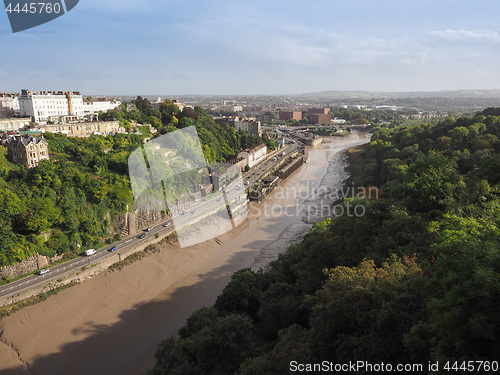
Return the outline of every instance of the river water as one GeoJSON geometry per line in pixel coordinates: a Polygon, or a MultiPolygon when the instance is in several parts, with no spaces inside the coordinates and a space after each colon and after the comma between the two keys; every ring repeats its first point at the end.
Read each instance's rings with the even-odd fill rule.
{"type": "Polygon", "coordinates": [[[308,150],[309,161],[288,178],[260,204],[250,204],[248,219],[233,231],[209,242],[182,249],[166,245],[164,251],[149,256],[117,272],[105,272],[72,288],[65,290],[43,302],[26,308],[0,322],[0,373],[19,374],[109,374],[143,374],[155,365],[154,354],[161,341],[176,334],[194,310],[204,306],[212,306],[233,273],[240,269],[249,267],[255,270],[265,266],[293,243],[299,241],[310,229],[313,223],[330,215],[332,205],[347,178],[345,149],[369,142],[367,133],[353,133],[346,137],[325,138],[324,143],[308,150]]]}
{"type": "Polygon", "coordinates": [[[252,270],[257,270],[272,261],[292,243],[300,241],[311,228],[314,223],[335,215],[334,207],[337,200],[345,196],[349,196],[351,192],[348,187],[344,187],[344,183],[349,176],[346,170],[347,164],[347,157],[345,152],[348,148],[369,142],[369,134],[356,132],[347,137],[326,137],[321,145],[308,148],[308,163],[290,177],[259,205],[252,206],[250,210],[250,221],[257,218],[254,229],[246,233],[247,237],[257,235],[261,238],[271,239],[269,243],[265,244],[251,266],[252,270]],[[271,233],[267,235],[262,231],[271,233]],[[273,228],[270,232],[267,228],[273,228]]]}

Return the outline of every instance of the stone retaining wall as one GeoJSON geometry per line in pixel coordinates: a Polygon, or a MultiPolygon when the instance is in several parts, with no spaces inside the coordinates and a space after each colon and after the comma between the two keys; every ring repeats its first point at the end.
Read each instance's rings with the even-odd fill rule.
{"type": "Polygon", "coordinates": [[[7,276],[11,279],[16,278],[16,277],[34,272],[39,269],[43,268],[52,263],[62,259],[62,256],[58,256],[50,258],[38,254],[32,256],[21,262],[19,262],[13,265],[1,267],[0,270],[0,278],[3,278],[7,276]]]}

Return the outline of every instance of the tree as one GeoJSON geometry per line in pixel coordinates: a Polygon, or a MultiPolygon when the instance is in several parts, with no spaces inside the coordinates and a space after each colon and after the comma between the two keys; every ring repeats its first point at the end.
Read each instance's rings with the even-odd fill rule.
{"type": "Polygon", "coordinates": [[[258,285],[258,280],[254,272],[248,269],[243,269],[234,274],[231,278],[231,280],[217,299],[214,307],[219,311],[224,314],[234,313],[239,314],[245,314],[256,320],[260,303],[259,303],[261,291],[258,285]]]}
{"type": "Polygon", "coordinates": [[[451,360],[455,361],[470,360],[490,360],[497,357],[500,350],[500,330],[497,317],[500,306],[500,247],[498,243],[500,232],[500,217],[498,213],[498,202],[494,202],[478,217],[463,217],[447,214],[441,223],[433,222],[431,229],[439,233],[438,241],[432,247],[433,253],[437,259],[434,265],[432,276],[426,289],[431,292],[427,306],[429,316],[427,320],[415,326],[407,340],[408,345],[421,357],[414,359],[451,360]]]}
{"type": "Polygon", "coordinates": [[[395,189],[393,196],[403,200],[411,212],[428,212],[434,210],[443,210],[447,205],[451,204],[461,196],[464,190],[464,183],[457,169],[456,163],[442,155],[438,154],[431,154],[431,155],[420,158],[410,165],[407,171],[402,185],[395,189]]]}
{"type": "Polygon", "coordinates": [[[412,326],[418,322],[424,295],[417,290],[416,283],[423,274],[414,259],[406,258],[402,260],[392,256],[381,268],[376,268],[373,261],[364,261],[357,267],[350,268],[342,267],[327,270],[328,280],[311,300],[313,312],[310,321],[313,338],[317,346],[316,353],[319,358],[328,357],[338,363],[361,360],[375,363],[386,362],[399,363],[409,359],[409,352],[403,344],[404,333],[409,333],[412,326]]]}
{"type": "Polygon", "coordinates": [[[181,117],[185,117],[195,120],[198,118],[199,114],[196,110],[190,107],[185,107],[182,112],[181,115],[181,117]]]}
{"type": "Polygon", "coordinates": [[[295,323],[308,324],[303,317],[307,317],[306,309],[302,306],[303,298],[295,287],[287,283],[277,282],[271,285],[262,295],[260,302],[260,307],[258,313],[259,321],[257,326],[259,335],[267,341],[275,338],[280,330],[286,328],[295,323]]]}
{"type": "Polygon", "coordinates": [[[29,205],[30,208],[28,216],[24,223],[26,230],[32,233],[39,233],[47,230],[55,224],[60,222],[60,213],[59,209],[55,206],[53,201],[48,198],[42,198],[40,199],[32,199],[29,205]]]}
{"type": "Polygon", "coordinates": [[[149,119],[150,124],[154,127],[154,128],[159,129],[161,128],[162,124],[160,120],[160,119],[155,116],[150,116],[149,119]]]}
{"type": "Polygon", "coordinates": [[[180,111],[179,107],[172,102],[171,100],[167,99],[160,105],[161,120],[164,125],[168,124],[172,121],[172,117],[177,115],[180,111]]]}
{"type": "MultiPolygon", "coordinates": [[[[233,314],[215,318],[190,336],[182,338],[177,341],[172,339],[164,341],[155,355],[158,361],[151,375],[170,374],[202,374],[223,375],[235,373],[244,359],[256,353],[256,346],[251,319],[245,316],[233,314]]],[[[209,313],[206,309],[203,313],[209,313]]]]}
{"type": "Polygon", "coordinates": [[[280,331],[277,341],[269,351],[264,353],[257,357],[249,358],[241,364],[240,368],[236,374],[237,375],[284,374],[288,374],[290,370],[290,362],[295,361],[298,363],[310,363],[316,361],[320,362],[323,360],[316,356],[315,350],[316,344],[310,332],[305,328],[296,324],[294,324],[280,331]]]}

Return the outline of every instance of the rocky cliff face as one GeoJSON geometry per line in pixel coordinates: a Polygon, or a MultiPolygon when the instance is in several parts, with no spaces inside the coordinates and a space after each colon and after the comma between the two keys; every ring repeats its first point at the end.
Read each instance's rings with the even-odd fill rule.
{"type": "Polygon", "coordinates": [[[3,278],[7,276],[11,279],[26,274],[31,273],[37,270],[45,267],[51,263],[62,259],[62,256],[57,256],[51,258],[37,254],[30,257],[23,261],[10,266],[5,266],[0,268],[0,278],[3,278]]]}
{"type": "Polygon", "coordinates": [[[114,218],[113,222],[113,226],[116,232],[121,234],[122,236],[126,236],[135,234],[146,228],[154,225],[167,219],[168,215],[164,211],[160,211],[151,209],[144,209],[136,207],[134,207],[126,214],[120,215],[114,218]]]}

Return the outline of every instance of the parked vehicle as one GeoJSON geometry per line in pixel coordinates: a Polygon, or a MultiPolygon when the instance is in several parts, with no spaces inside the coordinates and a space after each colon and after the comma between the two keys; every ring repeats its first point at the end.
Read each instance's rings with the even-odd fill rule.
{"type": "Polygon", "coordinates": [[[94,249],[89,249],[85,251],[85,255],[88,256],[92,256],[90,255],[96,254],[96,250],[94,249]]]}

